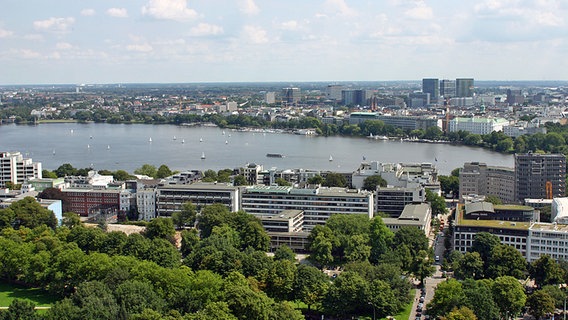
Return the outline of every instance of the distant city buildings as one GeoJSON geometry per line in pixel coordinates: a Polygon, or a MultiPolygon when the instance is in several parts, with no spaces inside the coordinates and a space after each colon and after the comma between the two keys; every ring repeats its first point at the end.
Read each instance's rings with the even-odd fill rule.
{"type": "Polygon", "coordinates": [[[503,126],[509,125],[509,120],[502,118],[471,117],[469,118],[457,117],[450,120],[449,125],[449,131],[452,132],[465,131],[474,134],[478,134],[482,135],[489,134],[494,131],[503,131],[503,126]]]}
{"type": "Polygon", "coordinates": [[[438,100],[440,96],[440,83],[439,79],[435,78],[427,78],[422,80],[422,92],[425,93],[429,94],[429,97],[432,103],[438,103],[438,100]]]}
{"type": "Polygon", "coordinates": [[[461,196],[476,195],[492,195],[497,197],[505,203],[516,203],[515,182],[515,170],[512,168],[489,166],[484,163],[474,162],[464,163],[464,167],[459,171],[459,192],[461,196]]]}
{"type": "Polygon", "coordinates": [[[301,99],[301,91],[299,88],[295,87],[290,87],[282,89],[282,102],[290,105],[298,103],[301,99]]]}

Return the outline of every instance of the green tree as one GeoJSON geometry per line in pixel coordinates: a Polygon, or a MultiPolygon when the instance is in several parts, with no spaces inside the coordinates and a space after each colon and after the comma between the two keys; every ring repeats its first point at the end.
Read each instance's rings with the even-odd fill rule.
{"type": "Polygon", "coordinates": [[[520,279],[525,277],[526,267],[526,261],[518,250],[511,246],[499,244],[492,249],[490,258],[489,259],[489,266],[487,270],[487,276],[494,278],[505,276],[511,276],[520,279]]]}
{"type": "Polygon", "coordinates": [[[156,178],[158,179],[162,179],[173,175],[174,173],[174,172],[170,170],[170,168],[166,165],[162,164],[157,170],[156,174],[156,178]]]}
{"type": "Polygon", "coordinates": [[[412,259],[417,256],[419,251],[428,251],[428,240],[426,236],[423,231],[417,228],[413,227],[402,227],[395,233],[393,241],[393,245],[395,248],[403,245],[407,247],[410,251],[412,259]]]}
{"type": "Polygon", "coordinates": [[[119,307],[112,293],[108,287],[101,282],[97,281],[87,282],[81,284],[77,287],[77,291],[73,294],[72,299],[75,305],[80,307],[80,314],[81,319],[107,319],[112,320],[118,318],[119,311],[119,307]]]}
{"type": "Polygon", "coordinates": [[[35,307],[34,303],[28,300],[18,299],[14,299],[10,304],[7,311],[4,315],[0,314],[0,318],[7,320],[38,320],[42,318],[35,312],[35,307]]]}
{"type": "Polygon", "coordinates": [[[307,183],[311,185],[322,185],[324,182],[325,181],[323,177],[319,175],[315,175],[315,176],[308,178],[307,183]]]}
{"type": "Polygon", "coordinates": [[[430,190],[426,188],[426,201],[429,202],[432,210],[432,215],[435,216],[439,214],[443,214],[447,213],[447,209],[446,204],[444,198],[436,194],[430,190]]]}
{"type": "Polygon", "coordinates": [[[213,170],[209,170],[206,170],[203,175],[203,179],[201,179],[205,182],[212,182],[217,181],[218,175],[216,174],[218,173],[213,170]]]}
{"type": "Polygon", "coordinates": [[[375,263],[379,262],[380,257],[388,251],[391,246],[394,237],[394,233],[386,226],[381,217],[376,216],[371,220],[369,238],[370,236],[370,240],[371,252],[369,258],[371,262],[375,263]]]}
{"type": "Polygon", "coordinates": [[[434,273],[435,269],[430,260],[426,251],[421,249],[413,259],[411,267],[411,271],[417,279],[419,279],[422,284],[426,277],[430,276],[434,273]]]}
{"type": "Polygon", "coordinates": [[[233,218],[228,208],[224,204],[216,203],[211,205],[205,206],[201,211],[198,221],[198,227],[201,232],[201,237],[204,238],[208,237],[211,233],[214,226],[218,226],[224,224],[230,224],[230,222],[233,218]]]}
{"type": "Polygon", "coordinates": [[[452,175],[448,176],[440,175],[439,174],[438,179],[440,183],[441,189],[445,194],[451,194],[456,198],[459,194],[459,177],[452,175]]]}
{"type": "Polygon", "coordinates": [[[297,274],[294,287],[295,298],[303,302],[308,306],[308,311],[314,305],[319,306],[326,294],[329,288],[329,277],[316,268],[311,266],[303,265],[299,265],[297,269],[297,274]]]}
{"type": "Polygon", "coordinates": [[[279,186],[291,186],[292,184],[284,179],[282,178],[277,178],[275,181],[275,183],[279,186]]]}
{"type": "Polygon", "coordinates": [[[565,292],[556,285],[547,285],[542,287],[541,291],[543,291],[549,294],[555,301],[555,306],[560,309],[563,308],[564,304],[564,300],[567,296],[565,292]]]}
{"type": "Polygon", "coordinates": [[[80,313],[81,311],[79,307],[73,304],[72,300],[69,297],[64,299],[56,302],[51,308],[46,311],[45,318],[47,320],[59,320],[63,319],[70,320],[81,320],[80,313]]]}
{"type": "Polygon", "coordinates": [[[499,310],[493,299],[492,288],[492,280],[485,279],[475,281],[471,279],[461,282],[466,299],[466,304],[470,309],[474,311],[478,319],[495,320],[499,320],[499,310]]]}
{"type": "Polygon", "coordinates": [[[115,294],[118,304],[124,307],[128,315],[129,314],[142,313],[146,309],[151,309],[160,312],[165,308],[165,301],[156,293],[151,283],[135,280],[127,280],[119,285],[116,289],[115,294]]]}
{"type": "Polygon", "coordinates": [[[363,184],[363,188],[364,190],[373,191],[377,190],[377,187],[385,187],[387,186],[387,182],[379,175],[374,175],[368,177],[364,179],[363,184]]]}
{"type": "Polygon", "coordinates": [[[277,248],[274,254],[274,259],[277,260],[287,260],[293,262],[297,261],[296,260],[295,254],[290,247],[284,244],[277,248]]]}
{"type": "Polygon", "coordinates": [[[485,197],[485,201],[493,204],[494,205],[499,205],[503,204],[502,200],[498,197],[494,195],[488,195],[485,197]]]}
{"type": "MultiPolygon", "coordinates": [[[[34,228],[45,225],[53,229],[57,226],[57,221],[54,214],[51,210],[44,208],[37,202],[35,198],[28,196],[21,200],[12,203],[6,211],[12,211],[14,220],[9,223],[16,229],[23,227],[34,228]]],[[[9,212],[7,216],[13,216],[9,212]]]]}
{"type": "Polygon", "coordinates": [[[471,252],[478,252],[481,258],[484,262],[484,270],[487,270],[489,263],[489,259],[491,255],[491,252],[495,246],[500,245],[500,241],[498,237],[494,235],[487,232],[480,232],[475,235],[474,240],[472,243],[471,252]]]}
{"type": "Polygon", "coordinates": [[[394,292],[389,284],[385,281],[378,279],[371,282],[369,286],[369,299],[368,303],[374,308],[375,315],[382,319],[383,318],[390,315],[398,313],[398,308],[397,299],[394,292]]]}
{"type": "Polygon", "coordinates": [[[348,243],[345,249],[345,258],[349,261],[367,261],[370,256],[371,252],[371,246],[369,246],[369,236],[366,234],[354,234],[348,238],[348,243]]]}
{"type": "Polygon", "coordinates": [[[311,242],[309,246],[311,253],[310,258],[320,266],[323,267],[328,265],[333,262],[332,247],[333,247],[332,243],[329,238],[324,235],[323,233],[319,233],[311,242]]]}
{"type": "Polygon", "coordinates": [[[559,284],[563,282],[564,276],[564,271],[557,262],[548,255],[543,255],[538,259],[532,262],[529,269],[529,273],[531,277],[535,280],[536,284],[540,287],[547,285],[559,284]]]}
{"type": "Polygon", "coordinates": [[[198,244],[200,239],[198,233],[196,229],[193,229],[189,230],[183,230],[181,233],[181,252],[183,257],[185,257],[191,253],[197,245],[198,244]]]}
{"type": "Polygon", "coordinates": [[[135,177],[131,175],[127,172],[124,170],[118,170],[114,172],[113,173],[113,179],[117,181],[124,181],[132,179],[135,179],[135,177]]]}
{"type": "Polygon", "coordinates": [[[72,176],[76,175],[77,171],[78,170],[71,165],[72,164],[66,163],[60,166],[54,171],[58,177],[72,176]]]}
{"type": "Polygon", "coordinates": [[[44,169],[43,171],[42,169],[42,178],[55,179],[58,177],[56,173],[55,172],[44,169]]]}
{"type": "Polygon", "coordinates": [[[483,271],[484,264],[478,252],[467,252],[461,258],[458,262],[454,272],[455,277],[459,279],[479,279],[483,277],[483,271]]]}
{"type": "Polygon", "coordinates": [[[458,309],[459,308],[455,308],[449,313],[444,317],[441,319],[446,320],[477,320],[478,318],[470,308],[463,306],[458,309]]]}
{"type": "Polygon", "coordinates": [[[526,295],[522,286],[516,278],[509,276],[504,276],[496,278],[492,287],[494,300],[499,309],[500,314],[502,319],[514,319],[524,306],[526,301],[526,295]]]}
{"type": "Polygon", "coordinates": [[[555,308],[555,302],[553,298],[546,292],[542,290],[538,290],[531,294],[528,298],[526,303],[529,309],[528,313],[537,319],[540,319],[549,313],[553,313],[555,308]]]}
{"type": "Polygon", "coordinates": [[[186,226],[192,226],[194,225],[197,214],[196,206],[192,202],[187,202],[182,205],[181,211],[175,212],[172,215],[172,219],[173,223],[176,227],[180,229],[186,226]]]}
{"type": "Polygon", "coordinates": [[[324,309],[333,314],[338,315],[345,315],[354,314],[363,309],[369,308],[367,301],[369,301],[369,287],[367,282],[359,274],[352,272],[342,272],[335,280],[329,289],[327,294],[323,302],[324,309]]]}
{"type": "Polygon", "coordinates": [[[156,178],[157,174],[157,170],[155,166],[154,165],[146,164],[145,164],[141,166],[141,167],[134,170],[134,173],[140,175],[145,175],[149,177],[156,178]]]}
{"type": "Polygon", "coordinates": [[[154,219],[148,223],[145,230],[144,235],[150,239],[159,238],[168,240],[172,241],[175,231],[172,219],[159,217],[154,219]]]}
{"type": "Polygon", "coordinates": [[[238,175],[234,177],[233,185],[235,186],[239,186],[248,185],[248,183],[243,175],[238,175]]]}
{"type": "Polygon", "coordinates": [[[322,184],[327,187],[345,187],[347,186],[347,182],[345,176],[339,173],[338,173],[331,172],[326,175],[325,182],[322,184]]]}
{"type": "Polygon", "coordinates": [[[433,318],[439,317],[448,314],[452,309],[464,306],[466,299],[461,283],[454,279],[449,279],[437,285],[437,287],[434,296],[427,308],[427,313],[433,318]]]}
{"type": "Polygon", "coordinates": [[[296,274],[297,271],[294,262],[287,260],[277,260],[273,263],[268,275],[266,291],[269,296],[280,301],[290,299],[293,292],[296,274]]]}

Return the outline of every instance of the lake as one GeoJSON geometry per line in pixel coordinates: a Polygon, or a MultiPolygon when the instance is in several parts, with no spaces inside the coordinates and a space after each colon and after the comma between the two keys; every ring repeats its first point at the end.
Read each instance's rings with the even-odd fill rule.
{"type": "Polygon", "coordinates": [[[276,167],[280,169],[298,168],[344,172],[354,171],[365,157],[366,161],[393,162],[434,163],[441,174],[447,175],[454,169],[472,161],[484,162],[488,165],[514,167],[514,157],[479,148],[446,144],[434,144],[410,142],[372,140],[367,138],[309,136],[279,133],[243,132],[212,127],[195,127],[168,125],[81,123],[48,123],[36,125],[0,125],[0,151],[20,151],[24,156],[43,163],[43,169],[53,170],[63,163],[70,163],[77,168],[89,167],[112,170],[123,169],[130,172],[146,163],[156,165],[167,164],[172,170],[207,169],[218,169],[241,167],[248,163],[257,163],[267,168],[276,167]],[[265,157],[267,153],[283,154],[282,158],[265,157]]]}

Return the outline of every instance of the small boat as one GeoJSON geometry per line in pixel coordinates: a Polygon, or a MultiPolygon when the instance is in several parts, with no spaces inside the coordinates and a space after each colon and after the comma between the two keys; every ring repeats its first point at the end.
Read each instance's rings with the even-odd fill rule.
{"type": "Polygon", "coordinates": [[[174,134],[173,139],[174,141],[178,139],[177,138],[174,134]]]}
{"type": "Polygon", "coordinates": [[[222,135],[225,135],[226,134],[224,130],[222,131],[222,135]]]}
{"type": "Polygon", "coordinates": [[[267,152],[266,157],[275,158],[283,158],[284,156],[283,154],[273,153],[268,153],[267,152]]]}
{"type": "Polygon", "coordinates": [[[111,146],[110,148],[110,145],[107,145],[107,150],[110,150],[111,146]]]}
{"type": "Polygon", "coordinates": [[[329,160],[330,162],[333,161],[333,158],[331,154],[329,157],[329,160]]]}
{"type": "Polygon", "coordinates": [[[202,160],[206,158],[205,155],[205,154],[203,151],[201,157],[202,160]]]}
{"type": "Polygon", "coordinates": [[[54,156],[56,153],[55,149],[54,148],[52,153],[53,153],[54,156]]]}
{"type": "Polygon", "coordinates": [[[203,142],[203,139],[201,137],[199,141],[202,142],[203,142]]]}
{"type": "Polygon", "coordinates": [[[225,144],[228,144],[228,141],[226,139],[225,144]]]}
{"type": "Polygon", "coordinates": [[[228,137],[231,137],[231,134],[229,134],[228,137]]]}
{"type": "Polygon", "coordinates": [[[87,148],[90,149],[90,145],[88,143],[87,148]]]}
{"type": "Polygon", "coordinates": [[[182,138],[182,144],[186,143],[185,142],[184,138],[183,140],[182,138]]]}
{"type": "Polygon", "coordinates": [[[151,143],[152,142],[152,138],[150,137],[148,141],[149,142],[151,143]]]}
{"type": "Polygon", "coordinates": [[[90,135],[90,139],[93,139],[93,137],[94,136],[90,135]]]}
{"type": "Polygon", "coordinates": [[[74,130],[72,129],[70,131],[72,135],[74,132],[74,130]]]}

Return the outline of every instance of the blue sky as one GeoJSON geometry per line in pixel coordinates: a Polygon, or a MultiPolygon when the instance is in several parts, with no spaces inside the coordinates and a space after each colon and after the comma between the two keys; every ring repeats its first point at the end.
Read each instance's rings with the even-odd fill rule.
{"type": "Polygon", "coordinates": [[[0,16],[0,84],[115,83],[144,82],[318,81],[341,81],[410,80],[432,77],[444,78],[471,77],[482,80],[568,80],[568,0],[442,0],[437,1],[401,0],[79,0],[2,0],[0,16]]]}

